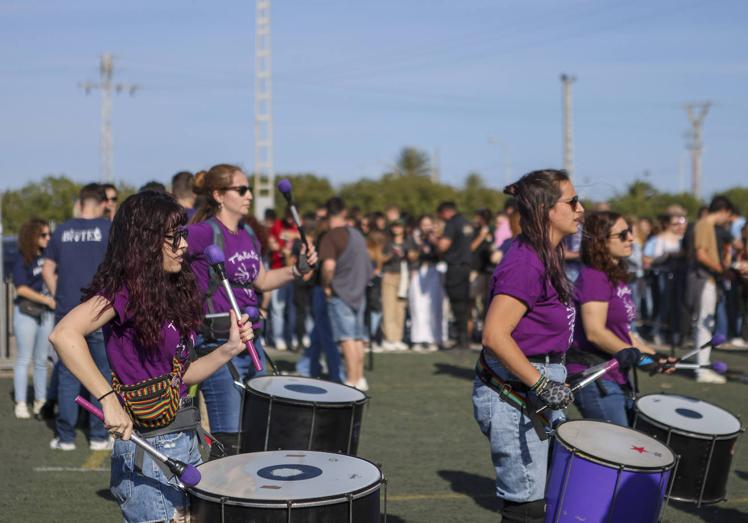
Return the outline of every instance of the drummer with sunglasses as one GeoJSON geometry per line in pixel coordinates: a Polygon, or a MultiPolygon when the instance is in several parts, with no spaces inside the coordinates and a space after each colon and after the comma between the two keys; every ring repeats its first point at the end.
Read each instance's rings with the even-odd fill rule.
{"type": "MultiPolygon", "coordinates": [[[[636,320],[637,311],[628,282],[630,275],[626,260],[632,254],[633,236],[632,229],[619,213],[604,211],[590,214],[585,219],[581,255],[584,266],[576,282],[576,302],[578,309],[578,318],[573,345],[567,356],[567,369],[572,376],[594,365],[616,358],[619,363],[618,368],[609,371],[593,384],[578,390],[575,394],[575,403],[585,418],[611,422],[624,426],[630,425],[635,390],[628,376],[630,370],[638,365],[643,354],[655,356],[658,363],[668,362],[667,355],[658,355],[631,330],[632,323],[636,320]]],[[[660,370],[661,366],[656,363],[647,366],[653,370],[660,370]]]]}
{"type": "MultiPolygon", "coordinates": [[[[259,241],[247,221],[253,198],[247,176],[235,165],[219,164],[196,174],[193,191],[204,199],[188,227],[189,241],[188,256],[200,290],[205,295],[203,307],[206,317],[197,348],[198,354],[207,353],[225,342],[225,329],[208,317],[230,312],[231,304],[225,291],[212,276],[207,260],[203,254],[206,247],[214,243],[223,249],[225,259],[225,269],[240,309],[251,307],[259,308],[261,301],[260,294],[279,288],[298,278],[311,277],[312,268],[317,262],[317,254],[313,246],[302,247],[302,254],[295,265],[271,270],[265,270],[259,241]]],[[[212,434],[221,442],[227,455],[237,453],[240,428],[241,393],[234,381],[244,382],[257,375],[248,352],[244,351],[202,383],[201,389],[205,400],[212,434]]],[[[264,354],[260,345],[260,338],[255,336],[255,346],[265,366],[264,354]]],[[[261,325],[257,320],[254,329],[259,329],[261,325]]],[[[211,457],[221,457],[214,452],[211,457]]]]}
{"type": "Polygon", "coordinates": [[[584,209],[566,172],[558,169],[530,172],[504,191],[516,199],[521,219],[522,234],[515,239],[493,275],[490,285],[490,305],[486,316],[481,357],[477,366],[473,392],[474,416],[482,432],[490,441],[491,456],[496,474],[496,493],[500,500],[503,522],[543,522],[545,515],[545,488],[548,462],[549,442],[544,428],[535,426],[532,420],[538,418],[534,411],[546,406],[547,424],[563,420],[563,410],[573,401],[573,394],[565,384],[566,374],[564,359],[573,335],[575,315],[572,299],[573,287],[563,270],[563,238],[576,232],[581,223],[584,209]],[[518,396],[522,402],[513,402],[518,396]]]}

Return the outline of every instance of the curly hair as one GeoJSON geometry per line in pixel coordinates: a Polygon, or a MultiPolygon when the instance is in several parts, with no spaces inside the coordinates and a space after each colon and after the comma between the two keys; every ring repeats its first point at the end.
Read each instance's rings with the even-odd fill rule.
{"type": "Polygon", "coordinates": [[[171,322],[183,336],[197,329],[201,323],[202,315],[201,296],[188,263],[183,263],[179,273],[167,273],[163,267],[164,236],[186,224],[186,216],[182,208],[171,195],[154,191],[144,191],[131,196],[125,200],[113,220],[105,259],[99,267],[90,286],[84,290],[84,300],[100,294],[112,303],[115,294],[123,288],[129,292],[128,312],[131,312],[139,343],[147,350],[156,350],[161,339],[161,329],[166,322],[171,322]]]}
{"type": "Polygon", "coordinates": [[[572,296],[572,286],[566,275],[563,266],[564,253],[562,241],[553,249],[550,238],[550,223],[549,212],[562,195],[560,184],[565,181],[569,181],[569,175],[563,170],[544,169],[531,172],[525,175],[516,182],[505,187],[504,193],[513,197],[517,205],[520,216],[521,232],[520,241],[525,241],[531,245],[541,259],[547,275],[559,296],[561,301],[568,304],[572,296]]]}
{"type": "Polygon", "coordinates": [[[612,257],[609,251],[608,244],[610,233],[615,224],[622,216],[618,213],[607,211],[593,212],[585,218],[584,231],[581,246],[581,258],[583,263],[605,273],[609,280],[614,283],[621,282],[628,282],[630,278],[627,261],[623,259],[617,260],[612,257]]]}
{"type": "Polygon", "coordinates": [[[45,220],[35,217],[30,219],[21,226],[18,236],[18,245],[20,253],[26,265],[30,264],[40,255],[40,248],[38,242],[39,237],[44,228],[49,228],[49,223],[45,220]]]}

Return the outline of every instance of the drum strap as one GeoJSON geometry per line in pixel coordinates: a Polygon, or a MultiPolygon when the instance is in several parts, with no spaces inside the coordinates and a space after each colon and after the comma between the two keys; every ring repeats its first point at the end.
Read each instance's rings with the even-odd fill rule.
{"type": "Polygon", "coordinates": [[[533,427],[541,441],[548,439],[549,435],[545,428],[551,423],[544,415],[536,413],[528,394],[527,388],[524,384],[511,382],[503,380],[496,375],[485,360],[485,354],[482,350],[480,356],[475,368],[476,376],[487,386],[496,392],[501,400],[504,401],[524,414],[531,420],[533,427]],[[525,393],[524,395],[515,390],[523,388],[525,393]]]}

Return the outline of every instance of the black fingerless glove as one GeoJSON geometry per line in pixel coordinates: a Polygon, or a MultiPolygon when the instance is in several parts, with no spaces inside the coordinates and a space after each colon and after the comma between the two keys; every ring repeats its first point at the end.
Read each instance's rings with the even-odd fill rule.
{"type": "Polygon", "coordinates": [[[618,362],[619,369],[625,371],[637,365],[641,357],[641,354],[639,350],[633,347],[629,347],[619,351],[615,354],[615,358],[618,362]]]}
{"type": "Polygon", "coordinates": [[[298,260],[296,266],[297,271],[302,277],[312,271],[313,267],[309,264],[305,253],[304,252],[299,255],[298,260]]]}
{"type": "Polygon", "coordinates": [[[541,376],[541,378],[531,389],[543,403],[551,409],[556,410],[565,408],[574,401],[573,392],[563,383],[549,380],[545,376],[541,376]]]}
{"type": "Polygon", "coordinates": [[[667,360],[669,356],[667,353],[657,352],[654,354],[642,354],[638,366],[651,375],[661,372],[664,364],[667,360]]]}

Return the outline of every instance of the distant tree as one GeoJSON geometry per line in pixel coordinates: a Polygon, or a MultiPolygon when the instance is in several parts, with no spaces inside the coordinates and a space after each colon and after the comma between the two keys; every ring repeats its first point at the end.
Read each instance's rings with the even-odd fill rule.
{"type": "Polygon", "coordinates": [[[728,197],[738,209],[740,213],[744,216],[748,216],[748,188],[740,187],[734,187],[720,193],[728,197]]]}
{"type": "Polygon", "coordinates": [[[464,212],[472,212],[482,208],[486,208],[494,212],[498,212],[502,207],[506,198],[500,190],[493,188],[487,186],[480,174],[472,172],[468,175],[458,198],[459,208],[464,212]]]}
{"type": "Polygon", "coordinates": [[[430,178],[423,176],[400,176],[388,174],[377,180],[366,179],[343,185],[339,192],[349,206],[358,206],[365,212],[383,210],[393,204],[414,215],[429,213],[433,213],[440,202],[446,200],[457,200],[459,195],[458,190],[450,186],[432,182],[430,178]]]}
{"type": "Polygon", "coordinates": [[[29,182],[20,189],[4,192],[2,200],[2,217],[4,229],[4,234],[16,234],[23,223],[32,217],[39,217],[56,223],[60,223],[72,217],[74,207],[81,185],[64,176],[47,176],[40,182],[29,182]]]}
{"type": "Polygon", "coordinates": [[[428,154],[413,147],[406,147],[401,150],[395,165],[395,174],[402,176],[429,176],[431,171],[430,163],[428,154]]]}
{"type": "Polygon", "coordinates": [[[665,213],[670,205],[678,204],[685,208],[690,218],[695,218],[698,208],[704,203],[687,193],[675,194],[660,192],[649,182],[637,180],[629,185],[625,193],[609,199],[609,203],[612,210],[625,215],[654,217],[665,213]]]}

